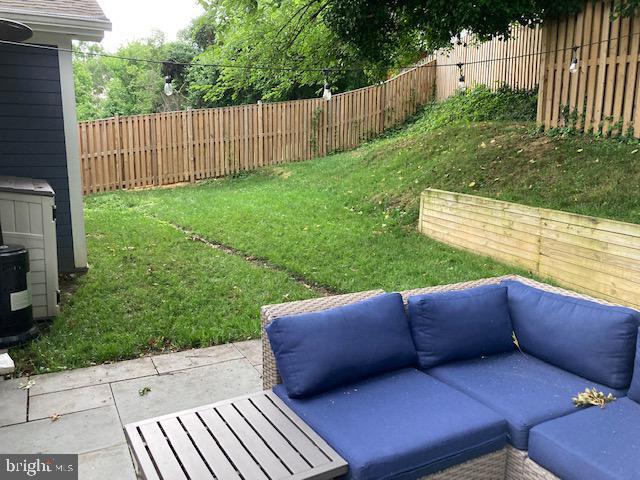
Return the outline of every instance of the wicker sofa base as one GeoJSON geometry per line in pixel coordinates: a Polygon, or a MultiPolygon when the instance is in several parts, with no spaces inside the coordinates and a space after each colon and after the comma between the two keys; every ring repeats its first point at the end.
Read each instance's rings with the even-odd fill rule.
{"type": "MultiPolygon", "coordinates": [[[[460,479],[465,480],[559,480],[559,478],[528,458],[527,452],[508,446],[502,450],[471,460],[425,477],[430,480],[460,479]]],[[[263,354],[263,384],[265,389],[270,389],[281,381],[268,338],[264,328],[276,318],[282,316],[317,311],[349,304],[381,294],[382,290],[372,291],[326,297],[261,307],[263,354]]],[[[617,305],[612,303],[515,275],[490,278],[448,285],[433,286],[400,292],[405,302],[410,296],[428,293],[457,290],[487,285],[497,284],[506,279],[516,280],[543,290],[577,298],[581,298],[597,302],[604,305],[617,305]]]]}
{"type": "Polygon", "coordinates": [[[479,480],[492,480],[505,478],[505,474],[508,454],[506,448],[498,451],[473,459],[422,478],[421,480],[456,480],[460,479],[479,480]]]}
{"type": "Polygon", "coordinates": [[[501,450],[470,460],[460,464],[421,478],[420,480],[560,480],[560,479],[528,458],[526,451],[519,450],[511,446],[507,446],[501,450]]]}

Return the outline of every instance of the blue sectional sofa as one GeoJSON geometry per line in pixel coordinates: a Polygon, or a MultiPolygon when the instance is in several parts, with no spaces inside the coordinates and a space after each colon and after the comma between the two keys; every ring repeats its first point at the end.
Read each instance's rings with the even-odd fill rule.
{"type": "Polygon", "coordinates": [[[320,301],[302,302],[283,308],[264,307],[266,384],[349,463],[348,480],[435,478],[496,479],[536,478],[541,479],[640,479],[640,313],[632,309],[614,305],[518,277],[507,277],[476,282],[400,293],[359,295],[360,301],[335,296],[326,309],[320,301]],[[571,399],[587,387],[613,394],[617,399],[603,407],[576,407],[571,399]]]}

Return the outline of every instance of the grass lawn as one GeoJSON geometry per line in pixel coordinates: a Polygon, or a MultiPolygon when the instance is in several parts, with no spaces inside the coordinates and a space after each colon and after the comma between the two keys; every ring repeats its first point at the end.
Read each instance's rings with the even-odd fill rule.
{"type": "Polygon", "coordinates": [[[62,313],[39,339],[23,349],[13,349],[11,353],[21,371],[51,371],[134,357],[148,352],[205,345],[255,337],[258,333],[256,320],[259,305],[312,297],[313,293],[285,274],[254,266],[240,258],[218,251],[198,242],[194,242],[170,226],[145,217],[103,196],[98,204],[87,200],[85,213],[90,261],[90,272],[76,280],[75,293],[64,298],[62,313]]]}
{"type": "Polygon", "coordinates": [[[259,307],[264,304],[311,297],[320,294],[298,280],[340,293],[376,288],[395,290],[473,279],[519,271],[490,260],[453,249],[416,234],[419,193],[429,186],[640,223],[640,154],[636,146],[612,141],[554,138],[533,133],[532,123],[501,121],[435,126],[428,114],[407,129],[356,150],[308,162],[266,168],[256,173],[179,188],[95,195],[85,199],[91,271],[77,281],[77,291],[66,300],[61,314],[41,339],[11,353],[22,371],[48,371],[134,357],[152,351],[200,346],[259,336],[259,307]],[[227,253],[194,241],[173,226],[179,226],[202,237],[234,249],[238,254],[227,253]],[[266,260],[269,265],[254,264],[253,258],[266,260]]]}

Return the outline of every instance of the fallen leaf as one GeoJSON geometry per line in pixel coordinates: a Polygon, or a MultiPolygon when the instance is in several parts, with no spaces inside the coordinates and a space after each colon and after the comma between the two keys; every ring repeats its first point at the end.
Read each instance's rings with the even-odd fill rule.
{"type": "Polygon", "coordinates": [[[638,149],[633,149],[635,150],[631,151],[631,154],[635,154],[640,150],[638,149]]]}
{"type": "Polygon", "coordinates": [[[512,332],[512,339],[513,343],[518,351],[524,355],[526,355],[525,354],[521,348],[519,341],[515,333],[516,332],[512,332]]]}
{"type": "Polygon", "coordinates": [[[577,149],[578,154],[579,153],[582,153],[583,152],[583,148],[581,148],[577,149]]]}
{"type": "Polygon", "coordinates": [[[35,381],[30,379],[27,381],[19,384],[18,388],[24,390],[28,390],[35,385],[35,381]]]}
{"type": "Polygon", "coordinates": [[[586,388],[584,392],[579,393],[577,396],[572,398],[573,403],[576,407],[591,406],[598,406],[601,408],[605,408],[606,404],[612,402],[617,399],[610,393],[606,396],[603,391],[599,391],[595,388],[590,389],[586,388]]]}
{"type": "Polygon", "coordinates": [[[476,183],[477,182],[473,181],[469,183],[468,186],[468,187],[472,188],[476,186],[476,183]]]}
{"type": "Polygon", "coordinates": [[[139,396],[144,396],[151,392],[151,388],[147,386],[146,386],[142,388],[141,388],[138,393],[139,393],[139,396]]]}
{"type": "Polygon", "coordinates": [[[61,415],[57,413],[55,413],[49,417],[52,422],[58,421],[60,419],[61,415]]]}

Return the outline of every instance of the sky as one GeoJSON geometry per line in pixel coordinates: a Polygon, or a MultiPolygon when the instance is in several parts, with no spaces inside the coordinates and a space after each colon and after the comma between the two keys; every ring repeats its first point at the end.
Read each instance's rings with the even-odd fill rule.
{"type": "Polygon", "coordinates": [[[191,20],[203,12],[196,0],[98,0],[103,10],[112,23],[112,32],[106,32],[102,44],[107,51],[114,52],[120,46],[132,40],[147,37],[155,30],[164,32],[167,40],[175,40],[177,32],[187,27],[191,20]]]}

